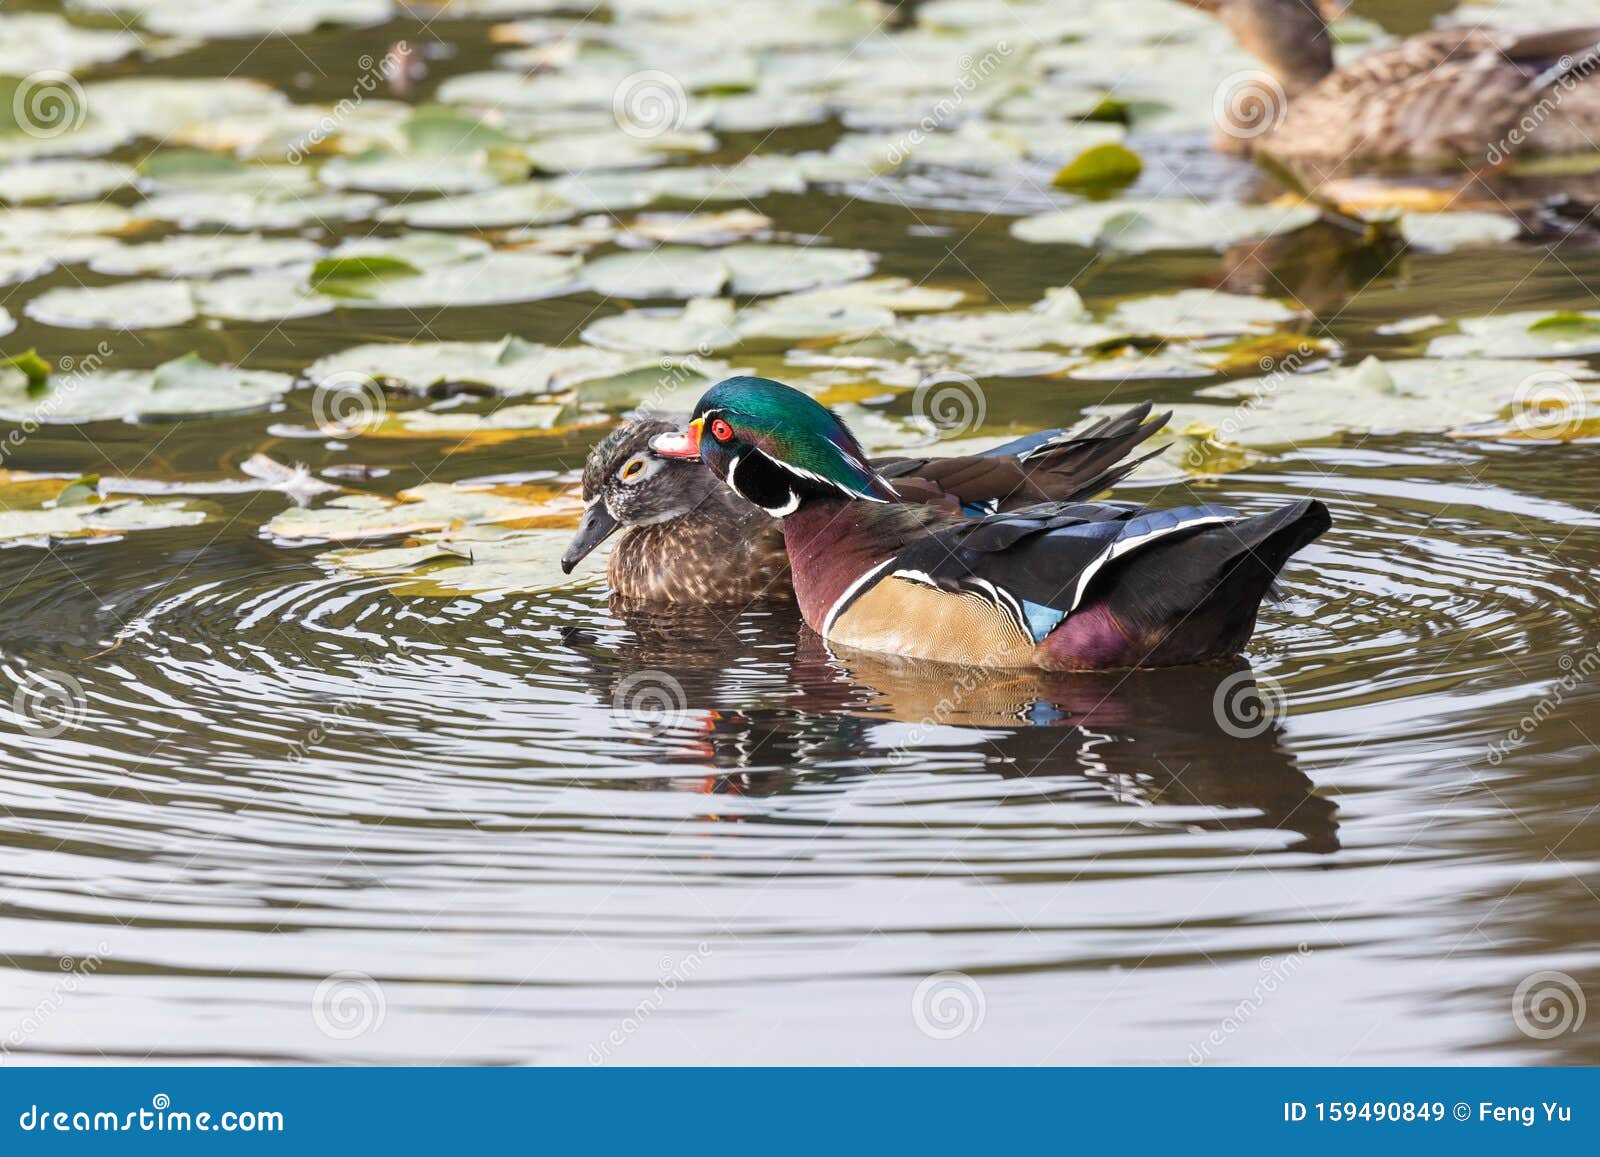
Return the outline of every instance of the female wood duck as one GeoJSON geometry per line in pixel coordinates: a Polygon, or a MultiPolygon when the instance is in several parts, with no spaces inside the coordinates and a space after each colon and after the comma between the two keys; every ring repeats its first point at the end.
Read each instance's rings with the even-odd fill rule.
{"type": "MultiPolygon", "coordinates": [[[[652,437],[677,429],[679,422],[654,417],[625,424],[597,444],[587,458],[583,482],[584,516],[561,564],[567,574],[614,531],[626,529],[608,563],[608,582],[623,599],[636,603],[739,604],[763,597],[792,598],[782,527],[771,516],[732,493],[696,463],[661,458],[648,448],[652,437]]],[[[1041,501],[1091,497],[1114,485],[1146,458],[1123,461],[1128,452],[1164,427],[1168,415],[1152,415],[1147,402],[1074,433],[1052,429],[1011,441],[978,455],[937,458],[900,457],[877,459],[870,464],[878,475],[894,479],[906,498],[957,513],[979,514],[1031,505],[1041,501]]]]}
{"type": "Polygon", "coordinates": [[[838,417],[801,391],[762,378],[736,377],[717,384],[700,399],[686,432],[657,435],[650,444],[659,456],[700,460],[737,494],[782,521],[798,606],[811,629],[833,642],[866,650],[979,666],[1064,670],[1177,665],[1237,655],[1253,630],[1259,603],[1289,556],[1327,529],[1331,519],[1322,503],[1306,499],[1251,518],[1221,507],[1199,506],[1157,511],[1110,503],[1058,501],[975,518],[907,500],[898,483],[874,468],[838,417]]]}
{"type": "Polygon", "coordinates": [[[1225,151],[1265,153],[1313,183],[1351,172],[1394,166],[1491,168],[1516,155],[1590,153],[1600,135],[1600,25],[1523,33],[1468,26],[1423,32],[1336,70],[1324,11],[1342,9],[1342,3],[1320,0],[1188,0],[1222,19],[1243,48],[1262,61],[1283,89],[1281,94],[1259,86],[1219,95],[1219,105],[1228,105],[1218,126],[1217,142],[1225,151]]]}

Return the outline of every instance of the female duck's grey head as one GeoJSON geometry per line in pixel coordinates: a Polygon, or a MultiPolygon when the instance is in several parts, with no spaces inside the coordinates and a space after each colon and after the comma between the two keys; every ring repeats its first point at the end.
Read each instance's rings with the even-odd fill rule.
{"type": "Polygon", "coordinates": [[[718,485],[698,464],[665,459],[648,449],[651,437],[677,428],[678,423],[669,419],[645,418],[617,427],[590,451],[585,464],[582,491],[585,510],[574,538],[560,561],[566,574],[618,529],[667,522],[692,512],[718,485]]]}

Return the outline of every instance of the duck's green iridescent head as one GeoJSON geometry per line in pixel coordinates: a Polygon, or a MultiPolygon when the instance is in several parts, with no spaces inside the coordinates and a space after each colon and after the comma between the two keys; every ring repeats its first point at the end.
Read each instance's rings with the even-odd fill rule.
{"type": "Polygon", "coordinates": [[[805,393],[770,379],[742,376],[720,382],[700,398],[686,433],[659,435],[651,444],[656,453],[665,457],[700,458],[738,494],[778,518],[794,512],[805,501],[816,498],[847,498],[886,502],[898,501],[898,494],[870,466],[858,442],[836,415],[805,393]]]}

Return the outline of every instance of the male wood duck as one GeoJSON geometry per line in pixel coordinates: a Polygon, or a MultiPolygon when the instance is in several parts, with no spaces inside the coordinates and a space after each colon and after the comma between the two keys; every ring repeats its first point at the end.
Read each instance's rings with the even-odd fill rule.
{"type": "MultiPolygon", "coordinates": [[[[619,427],[596,445],[587,458],[583,482],[584,515],[561,564],[566,573],[617,530],[626,531],[609,558],[607,579],[623,599],[636,603],[739,604],[763,597],[793,597],[781,524],[735,494],[695,463],[662,458],[649,450],[650,439],[680,427],[680,421],[647,417],[619,427]]],[[[944,457],[892,457],[872,460],[874,472],[895,482],[906,498],[956,513],[979,514],[1031,505],[1041,501],[1091,497],[1113,486],[1150,455],[1125,461],[1127,453],[1164,427],[1168,414],[1153,415],[1148,402],[1074,432],[1049,430],[1019,438],[976,455],[944,457]]]]}
{"type": "Polygon", "coordinates": [[[1266,153],[1312,183],[1353,172],[1392,167],[1493,168],[1516,156],[1591,153],[1600,134],[1600,25],[1524,33],[1463,26],[1422,33],[1335,70],[1332,43],[1323,12],[1344,7],[1335,0],[1187,0],[1221,18],[1244,49],[1262,61],[1282,87],[1282,95],[1250,86],[1218,97],[1225,109],[1215,139],[1225,151],[1266,153]]]}
{"type": "Polygon", "coordinates": [[[699,400],[686,432],[657,435],[650,444],[658,456],[699,460],[744,499],[781,520],[799,608],[808,625],[827,640],[856,648],[976,666],[1070,670],[1177,665],[1237,655],[1252,633],[1259,604],[1287,559],[1331,525],[1323,503],[1306,499],[1254,517],[1210,505],[1156,511],[1122,504],[1056,501],[976,518],[907,500],[898,483],[877,470],[836,415],[802,392],[768,379],[738,376],[717,384],[699,400]]]}

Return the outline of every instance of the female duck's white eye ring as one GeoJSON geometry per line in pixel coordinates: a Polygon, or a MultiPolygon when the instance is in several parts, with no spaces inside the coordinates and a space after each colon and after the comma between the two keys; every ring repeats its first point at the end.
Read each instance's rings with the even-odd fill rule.
{"type": "Polygon", "coordinates": [[[624,482],[633,480],[643,473],[646,464],[642,458],[633,458],[622,469],[619,476],[624,482]]]}

